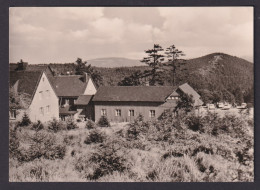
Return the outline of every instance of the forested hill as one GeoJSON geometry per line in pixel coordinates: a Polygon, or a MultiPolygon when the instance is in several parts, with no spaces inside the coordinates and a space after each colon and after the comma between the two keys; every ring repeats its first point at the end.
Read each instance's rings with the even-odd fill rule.
{"type": "MultiPolygon", "coordinates": [[[[240,58],[222,53],[215,53],[193,59],[185,60],[180,60],[186,64],[181,66],[176,75],[176,86],[187,82],[195,89],[199,92],[205,102],[209,102],[221,100],[225,100],[231,102],[239,102],[244,101],[249,102],[253,102],[253,85],[254,73],[253,69],[254,65],[252,63],[240,58]]],[[[99,72],[103,79],[103,85],[110,85],[115,86],[125,78],[130,76],[139,71],[143,72],[150,69],[148,66],[137,66],[133,67],[120,67],[114,68],[92,67],[99,72]]],[[[75,64],[55,64],[49,64],[56,73],[63,74],[71,73],[72,75],[75,71],[75,64]]],[[[164,85],[171,85],[172,77],[171,66],[165,62],[161,68],[164,85]]]]}
{"type": "MultiPolygon", "coordinates": [[[[186,63],[178,70],[176,78],[176,84],[179,85],[187,82],[200,93],[203,98],[204,102],[209,102],[221,100],[225,100],[231,102],[244,102],[242,101],[253,102],[253,85],[254,73],[253,69],[254,65],[252,63],[240,58],[222,53],[215,53],[193,59],[187,60],[180,60],[186,63]]],[[[148,66],[144,67],[113,68],[108,69],[97,68],[101,73],[104,80],[104,85],[116,85],[126,77],[131,75],[140,70],[141,72],[148,69],[148,66]]],[[[164,74],[163,72],[164,85],[171,85],[172,78],[171,67],[168,63],[164,63],[162,67],[164,74]]]]}

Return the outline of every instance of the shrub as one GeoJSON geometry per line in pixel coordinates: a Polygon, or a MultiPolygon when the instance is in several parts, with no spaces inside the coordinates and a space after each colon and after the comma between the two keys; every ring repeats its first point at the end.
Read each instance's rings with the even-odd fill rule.
{"type": "Polygon", "coordinates": [[[69,130],[73,130],[72,129],[78,128],[77,124],[75,123],[72,117],[70,117],[66,119],[66,126],[68,127],[65,127],[69,130]]]}
{"type": "Polygon", "coordinates": [[[94,129],[95,125],[95,123],[91,120],[87,120],[85,127],[85,128],[90,129],[94,129]]]}
{"type": "Polygon", "coordinates": [[[19,149],[20,143],[18,137],[17,139],[16,128],[12,129],[13,128],[9,128],[9,153],[10,157],[17,157],[17,154],[19,154],[19,149]]]}
{"type": "Polygon", "coordinates": [[[25,112],[22,118],[22,121],[18,124],[21,126],[27,126],[31,124],[31,121],[27,113],[25,112]]]}
{"type": "Polygon", "coordinates": [[[37,131],[42,130],[44,127],[40,120],[36,121],[38,122],[33,123],[31,129],[37,131]]]}
{"type": "Polygon", "coordinates": [[[84,142],[85,144],[98,143],[102,143],[105,139],[105,134],[96,129],[94,130],[92,130],[89,135],[89,137],[88,135],[84,142]]]}
{"type": "Polygon", "coordinates": [[[57,159],[63,159],[65,155],[66,149],[65,145],[59,144],[54,134],[49,133],[45,131],[38,131],[31,137],[31,141],[29,149],[21,149],[18,159],[21,162],[27,162],[32,161],[38,158],[38,159],[43,157],[43,158],[52,160],[57,159]]]}
{"type": "Polygon", "coordinates": [[[48,129],[56,133],[57,132],[62,130],[65,129],[65,128],[62,122],[58,121],[56,118],[52,118],[54,119],[50,121],[48,125],[48,129]]]}
{"type": "Polygon", "coordinates": [[[127,138],[131,139],[135,139],[136,140],[140,132],[138,129],[139,128],[138,123],[134,122],[135,123],[131,123],[130,126],[127,131],[127,138]]]}
{"type": "Polygon", "coordinates": [[[121,172],[125,171],[127,169],[125,155],[120,149],[116,149],[113,145],[103,145],[98,148],[96,152],[92,154],[89,161],[96,164],[93,164],[93,173],[89,174],[87,177],[88,179],[95,180],[105,175],[110,174],[111,174],[116,171],[121,172]]]}
{"type": "Polygon", "coordinates": [[[199,116],[192,115],[188,117],[186,121],[187,124],[189,129],[194,130],[192,131],[197,131],[204,132],[202,117],[200,116],[199,116]]]}
{"type": "Polygon", "coordinates": [[[140,112],[139,114],[135,120],[135,121],[139,122],[143,122],[144,121],[144,117],[140,112]]]}
{"type": "Polygon", "coordinates": [[[101,117],[98,122],[98,125],[102,127],[110,127],[110,124],[106,116],[101,116],[101,117]]]}

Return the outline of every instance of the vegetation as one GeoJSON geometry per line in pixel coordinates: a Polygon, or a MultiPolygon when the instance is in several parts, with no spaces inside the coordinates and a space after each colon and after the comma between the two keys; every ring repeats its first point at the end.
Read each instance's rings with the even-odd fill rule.
{"type": "Polygon", "coordinates": [[[98,125],[102,127],[110,127],[110,124],[106,116],[101,116],[101,117],[98,122],[98,125]]]}
{"type": "Polygon", "coordinates": [[[27,126],[32,123],[31,122],[31,121],[27,113],[25,111],[24,114],[22,118],[22,121],[18,124],[21,126],[27,126]]]}
{"type": "Polygon", "coordinates": [[[89,74],[92,78],[95,84],[98,86],[102,85],[102,78],[99,72],[94,69],[90,64],[88,65],[87,66],[87,61],[82,61],[81,57],[80,59],[79,57],[76,61],[76,65],[75,72],[76,75],[83,75],[84,73],[85,72],[89,74]]]}
{"type": "Polygon", "coordinates": [[[150,78],[149,83],[151,86],[157,85],[155,84],[157,83],[161,85],[163,84],[162,76],[162,72],[159,72],[160,67],[163,60],[164,60],[164,56],[161,52],[163,51],[163,48],[158,44],[154,44],[153,48],[151,49],[145,50],[145,52],[147,55],[147,57],[145,57],[140,61],[146,64],[150,67],[151,67],[151,70],[148,76],[151,76],[151,80],[150,78]]]}
{"type": "MultiPolygon", "coordinates": [[[[246,110],[241,113],[243,117],[228,114],[221,116],[212,112],[199,115],[193,111],[187,113],[181,112],[176,116],[167,110],[159,120],[144,122],[141,115],[132,123],[122,126],[114,124],[110,127],[101,127],[97,125],[94,129],[82,128],[77,128],[70,130],[66,130],[66,123],[63,123],[64,129],[55,131],[49,129],[50,123],[57,125],[57,121],[48,122],[48,127],[40,130],[32,130],[32,124],[27,127],[16,127],[17,123],[10,123],[9,153],[10,157],[9,161],[10,169],[9,175],[10,181],[98,181],[109,182],[113,181],[144,182],[194,182],[198,181],[215,182],[254,181],[254,158],[253,119],[247,116],[246,110]]],[[[53,127],[59,129],[63,127],[53,127]]]]}
{"type": "Polygon", "coordinates": [[[172,85],[175,86],[176,84],[176,75],[177,73],[180,69],[181,65],[182,65],[185,63],[183,62],[178,61],[178,59],[180,56],[184,56],[185,54],[181,51],[176,48],[175,45],[171,45],[171,46],[167,48],[165,53],[166,53],[168,60],[169,64],[172,68],[172,85]]]}

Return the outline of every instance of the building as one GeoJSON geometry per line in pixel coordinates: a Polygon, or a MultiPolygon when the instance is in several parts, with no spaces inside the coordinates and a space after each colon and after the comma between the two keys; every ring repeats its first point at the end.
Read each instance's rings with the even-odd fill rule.
{"type": "Polygon", "coordinates": [[[140,114],[144,116],[144,120],[149,120],[156,119],[166,110],[172,110],[176,105],[177,100],[179,99],[179,95],[175,91],[174,87],[158,86],[121,86],[113,87],[109,86],[104,86],[99,88],[93,99],[95,111],[95,118],[96,122],[101,116],[106,116],[110,121],[115,122],[127,122],[132,121],[140,114]]]}
{"type": "Polygon", "coordinates": [[[24,112],[26,112],[32,122],[36,122],[38,120],[45,122],[50,120],[53,118],[59,118],[59,109],[58,98],[54,89],[45,71],[31,71],[21,70],[19,71],[10,71],[9,81],[9,85],[12,90],[20,97],[27,97],[20,103],[24,103],[23,109],[19,110],[15,109],[10,110],[9,116],[10,120],[21,120],[24,112]],[[24,101],[28,101],[25,104],[24,101]]]}
{"type": "MultiPolygon", "coordinates": [[[[94,120],[94,107],[91,101],[93,97],[97,90],[97,88],[94,83],[91,77],[86,72],[82,75],[55,75],[53,71],[50,66],[46,65],[27,65],[29,64],[24,62],[22,63],[14,64],[10,64],[10,73],[13,78],[20,76],[21,73],[26,73],[25,76],[31,73],[39,73],[44,72],[45,77],[48,77],[48,81],[58,98],[58,100],[55,99],[55,103],[57,100],[58,108],[58,117],[64,120],[67,117],[74,117],[75,119],[82,118],[86,119],[87,118],[94,120]]],[[[24,81],[24,85],[20,87],[22,90],[27,88],[26,83],[30,84],[30,79],[24,81]]],[[[35,89],[38,83],[35,83],[35,89]]],[[[15,113],[11,114],[14,115],[15,113]]]]}
{"type": "Polygon", "coordinates": [[[133,121],[140,113],[144,118],[144,120],[152,120],[156,119],[161,116],[162,113],[167,110],[173,111],[176,106],[181,94],[185,93],[193,96],[194,101],[194,106],[199,106],[203,104],[198,93],[189,85],[186,83],[176,88],[169,86],[121,86],[113,87],[109,86],[105,87],[100,87],[92,100],[94,104],[95,117],[96,122],[102,116],[106,116],[110,121],[115,122],[126,122],[133,121]]]}
{"type": "Polygon", "coordinates": [[[200,95],[187,83],[183,83],[185,84],[180,85],[176,91],[179,94],[186,93],[184,94],[192,95],[192,96],[194,100],[194,106],[197,107],[201,106],[203,105],[203,101],[201,100],[200,95]]]}
{"type": "Polygon", "coordinates": [[[59,114],[62,119],[64,119],[69,116],[73,116],[75,119],[80,118],[84,119],[86,118],[95,120],[94,119],[94,108],[90,101],[97,90],[97,88],[94,83],[91,77],[86,73],[85,72],[82,76],[80,75],[66,75],[56,76],[52,77],[52,83],[59,98],[59,114]]]}

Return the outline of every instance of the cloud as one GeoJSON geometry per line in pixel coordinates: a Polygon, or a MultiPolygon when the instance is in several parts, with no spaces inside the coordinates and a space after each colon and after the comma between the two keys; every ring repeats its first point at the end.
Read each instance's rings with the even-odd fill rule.
{"type": "Polygon", "coordinates": [[[238,56],[253,56],[253,8],[249,7],[155,7],[90,7],[18,7],[11,7],[9,16],[10,24],[10,28],[9,32],[10,38],[10,62],[17,62],[22,58],[30,63],[53,62],[68,62],[75,61],[78,56],[84,59],[89,59],[101,57],[122,57],[140,59],[145,55],[144,50],[151,48],[154,43],[158,43],[165,48],[173,44],[183,51],[187,54],[187,58],[200,56],[217,51],[223,52],[238,56]]]}

